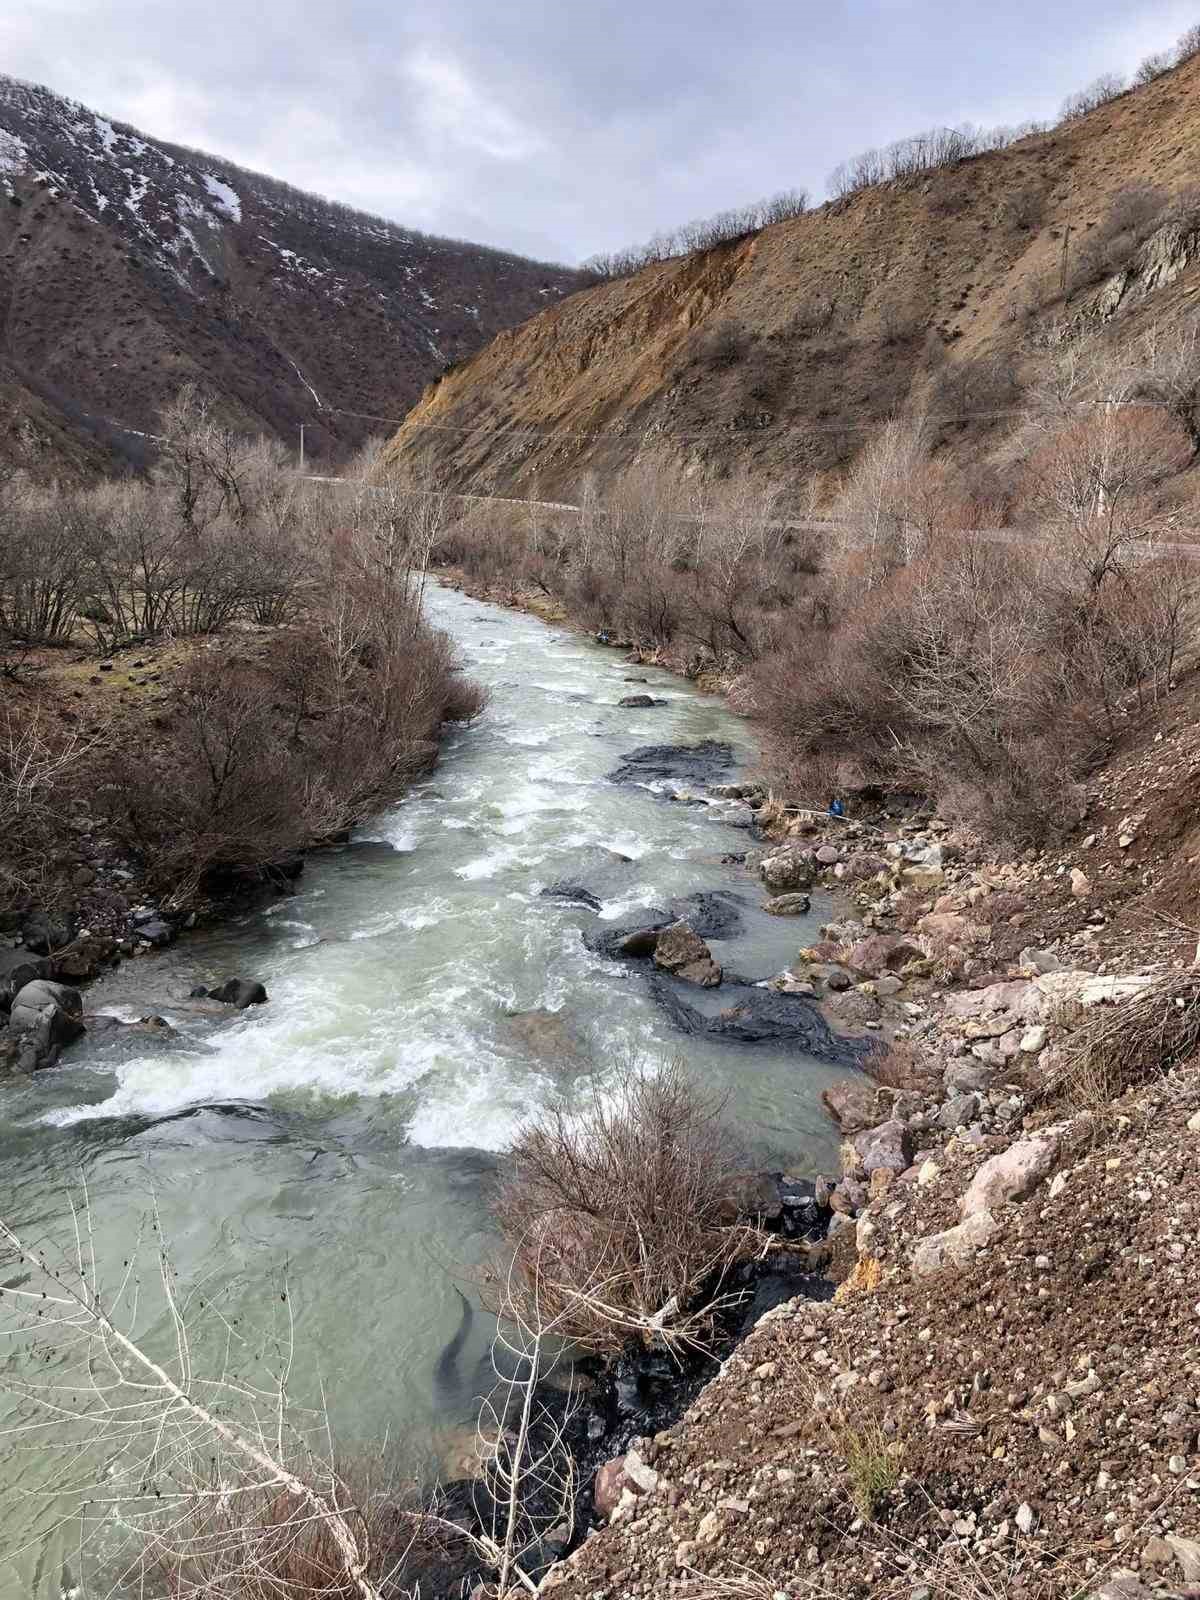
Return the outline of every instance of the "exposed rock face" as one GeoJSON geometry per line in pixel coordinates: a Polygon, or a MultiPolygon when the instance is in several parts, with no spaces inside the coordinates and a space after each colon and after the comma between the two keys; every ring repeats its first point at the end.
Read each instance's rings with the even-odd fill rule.
{"type": "Polygon", "coordinates": [[[709,948],[684,921],[669,926],[657,934],[653,958],[656,966],[674,976],[703,987],[715,987],[722,982],[722,969],[713,959],[709,948]]]}

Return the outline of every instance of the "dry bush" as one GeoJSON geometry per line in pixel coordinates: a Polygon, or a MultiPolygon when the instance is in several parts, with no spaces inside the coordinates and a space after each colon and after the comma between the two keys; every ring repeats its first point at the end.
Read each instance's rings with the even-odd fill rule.
{"type": "Polygon", "coordinates": [[[919,1052],[911,1043],[905,1040],[891,1040],[884,1050],[870,1054],[863,1061],[863,1069],[874,1082],[885,1088],[923,1093],[940,1084],[940,1072],[935,1061],[919,1052]]]}
{"type": "Polygon", "coordinates": [[[102,728],[85,735],[48,718],[35,701],[14,702],[0,708],[0,905],[54,904],[62,892],[52,870],[71,798],[104,736],[102,728]]]}
{"type": "Polygon", "coordinates": [[[1088,235],[1073,257],[1067,287],[1073,293],[1120,271],[1128,265],[1137,250],[1162,222],[1168,207],[1168,196],[1160,187],[1140,181],[1117,192],[1104,217],[1088,235]]]}
{"type": "Polygon", "coordinates": [[[678,1065],[652,1077],[640,1070],[630,1072],[611,1098],[598,1097],[578,1116],[548,1111],[517,1138],[510,1152],[509,1170],[496,1189],[493,1208],[504,1239],[513,1251],[512,1296],[528,1317],[550,1322],[560,1335],[596,1353],[615,1354],[632,1340],[659,1341],[673,1351],[705,1340],[714,1306],[703,1294],[719,1292],[720,1279],[733,1262],[754,1251],[757,1237],[750,1229],[728,1225],[728,1196],[739,1163],[737,1150],[721,1121],[721,1104],[695,1088],[678,1065]]]}
{"type": "Polygon", "coordinates": [[[1136,70],[1133,80],[1135,85],[1141,86],[1157,80],[1171,70],[1176,63],[1170,51],[1161,51],[1145,56],[1136,70]]]}
{"type": "MultiPolygon", "coordinates": [[[[188,1498],[183,1513],[172,1518],[168,1538],[161,1538],[152,1526],[137,1562],[137,1581],[163,1600],[280,1600],[303,1596],[318,1600],[362,1600],[364,1586],[347,1572],[344,1555],[326,1518],[314,1517],[311,1506],[280,1485],[239,1484],[215,1476],[188,1498]]],[[[325,1482],[330,1501],[342,1508],[360,1549],[367,1553],[362,1572],[371,1594],[381,1600],[411,1600],[413,1577],[437,1547],[437,1539],[419,1512],[414,1485],[384,1470],[381,1463],[370,1459],[330,1471],[319,1461],[299,1462],[295,1468],[303,1477],[325,1482]]]]}
{"type": "Polygon", "coordinates": [[[1130,1090],[1151,1081],[1196,1058],[1200,1050],[1200,971],[1194,968],[1189,973],[1169,975],[1114,1007],[1093,1007],[1069,1036],[1060,1051],[1060,1064],[1045,1092],[1063,1095],[1071,1104],[1092,1108],[1114,1100],[1130,1090]]]}
{"type": "Polygon", "coordinates": [[[1072,94],[1065,99],[1060,110],[1060,122],[1067,123],[1078,119],[1118,97],[1126,88],[1125,80],[1120,74],[1108,73],[1099,76],[1083,89],[1072,94]]]}
{"type": "Polygon", "coordinates": [[[389,645],[340,618],[286,635],[255,660],[239,662],[203,655],[179,675],[177,700],[168,724],[133,736],[98,764],[98,805],[125,846],[142,863],[154,887],[180,906],[199,891],[268,872],[299,850],[331,836],[399,798],[414,776],[428,768],[436,752],[436,735],[443,720],[476,715],[483,693],[460,677],[450,641],[419,626],[389,645]]]}

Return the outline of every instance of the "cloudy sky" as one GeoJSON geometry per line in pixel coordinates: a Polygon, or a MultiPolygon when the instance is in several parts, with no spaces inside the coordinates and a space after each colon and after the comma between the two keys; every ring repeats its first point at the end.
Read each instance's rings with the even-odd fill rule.
{"type": "Polygon", "coordinates": [[[155,135],[215,152],[303,187],[420,227],[566,261],[641,239],[657,229],[784,188],[803,186],[822,198],[828,172],[847,154],[935,124],[1004,123],[1052,116],[1065,95],[1106,70],[1128,70],[1200,19],[1198,0],[849,0],[401,0],[335,0],[323,6],[276,0],[23,0],[0,13],[0,69],[50,86],[155,135]]]}

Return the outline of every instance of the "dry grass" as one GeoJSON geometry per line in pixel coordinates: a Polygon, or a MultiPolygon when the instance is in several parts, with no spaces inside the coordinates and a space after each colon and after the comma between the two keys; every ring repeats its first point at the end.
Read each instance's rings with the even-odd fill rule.
{"type": "Polygon", "coordinates": [[[1062,1046],[1062,1061],[1045,1093],[1061,1097],[1083,1110],[1107,1103],[1195,1058],[1200,1051],[1200,971],[1194,968],[1186,973],[1169,975],[1116,1007],[1094,1007],[1062,1046]]]}
{"type": "Polygon", "coordinates": [[[612,1355],[636,1338],[674,1351],[706,1340],[725,1270],[760,1247],[755,1230],[727,1224],[730,1184],[739,1167],[737,1147],[721,1124],[721,1103],[699,1091],[676,1064],[653,1078],[635,1067],[610,1099],[598,1097],[578,1116],[549,1111],[519,1136],[511,1151],[511,1167],[495,1191],[494,1210],[503,1235],[515,1255],[510,1281],[516,1305],[587,1350],[612,1355]]]}
{"type": "Polygon", "coordinates": [[[906,1091],[924,1092],[934,1086],[940,1079],[936,1063],[924,1056],[910,1043],[904,1040],[892,1040],[885,1050],[865,1057],[861,1066],[871,1079],[883,1087],[906,1091]]]}

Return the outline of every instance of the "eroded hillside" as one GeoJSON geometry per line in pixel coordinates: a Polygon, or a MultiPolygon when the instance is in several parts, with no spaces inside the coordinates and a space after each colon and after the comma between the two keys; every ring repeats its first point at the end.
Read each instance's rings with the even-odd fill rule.
{"type": "Polygon", "coordinates": [[[938,419],[938,441],[972,455],[1001,440],[1024,393],[1067,324],[1111,325],[1122,336],[1190,303],[1200,288],[1200,213],[1193,202],[1200,112],[1200,59],[1194,58],[1153,82],[1051,131],[920,177],[871,188],[737,242],[663,263],[576,295],[495,341],[430,387],[395,439],[396,457],[430,459],[449,482],[548,494],[574,493],[588,468],[605,478],[650,448],[676,466],[714,476],[746,469],[778,479],[838,468],[883,419],[914,405],[938,419]]]}

